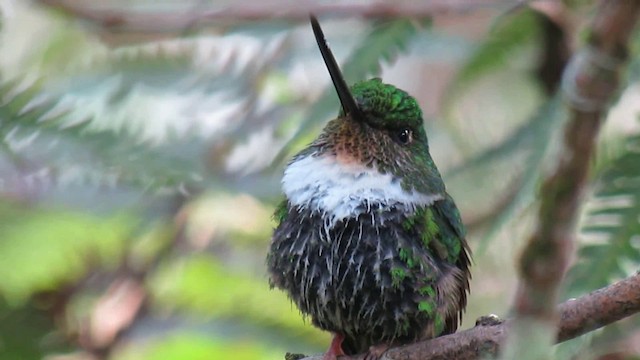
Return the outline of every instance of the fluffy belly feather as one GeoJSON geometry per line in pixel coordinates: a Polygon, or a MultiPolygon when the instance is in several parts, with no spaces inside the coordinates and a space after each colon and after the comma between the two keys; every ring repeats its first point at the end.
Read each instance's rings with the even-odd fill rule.
{"type": "Polygon", "coordinates": [[[275,230],[268,261],[272,284],[287,291],[290,297],[304,314],[310,316],[314,324],[323,329],[344,334],[346,338],[343,344],[345,351],[352,353],[364,351],[371,345],[383,342],[405,342],[424,337],[435,337],[437,316],[446,316],[440,313],[441,308],[436,289],[437,285],[452,267],[432,257],[420,243],[419,234],[401,225],[406,217],[402,212],[384,208],[365,209],[357,218],[349,218],[330,225],[318,211],[301,210],[288,206],[288,219],[275,230]]]}

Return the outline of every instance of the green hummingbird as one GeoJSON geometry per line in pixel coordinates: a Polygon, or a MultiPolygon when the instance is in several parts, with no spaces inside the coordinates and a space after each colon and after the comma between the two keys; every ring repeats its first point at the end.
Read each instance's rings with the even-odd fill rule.
{"type": "Polygon", "coordinates": [[[307,147],[294,156],[285,169],[281,185],[286,198],[277,208],[274,217],[277,221],[267,259],[271,285],[284,290],[302,313],[310,318],[315,326],[335,334],[326,355],[325,360],[334,359],[340,355],[367,352],[367,359],[378,359],[388,347],[456,332],[466,305],[470,276],[470,253],[459,211],[448,193],[430,153],[421,110],[416,100],[406,92],[375,78],[348,87],[329,48],[316,18],[312,16],[311,23],[318,45],[338,95],[342,108],[337,118],[328,122],[321,134],[307,147]]]}

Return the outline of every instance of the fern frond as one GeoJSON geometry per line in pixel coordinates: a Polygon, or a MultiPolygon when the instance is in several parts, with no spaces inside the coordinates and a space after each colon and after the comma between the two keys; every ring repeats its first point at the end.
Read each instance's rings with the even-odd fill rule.
{"type": "Polygon", "coordinates": [[[538,111],[531,116],[529,120],[502,142],[469,159],[459,166],[444,174],[445,181],[455,197],[457,189],[464,189],[466,196],[459,196],[459,204],[464,210],[466,202],[470,202],[477,211],[478,204],[487,203],[497,207],[495,199],[505,197],[498,212],[491,216],[490,222],[486,224],[486,230],[476,250],[477,253],[482,253],[497,231],[507,222],[518,214],[518,209],[524,208],[535,200],[535,191],[539,178],[539,174],[554,138],[553,134],[562,126],[565,113],[563,104],[559,96],[555,96],[539,107],[538,111]],[[480,187],[482,191],[477,194],[470,190],[466,184],[479,181],[477,179],[491,179],[480,187]],[[502,174],[499,179],[494,178],[496,173],[502,174]]]}
{"type": "Polygon", "coordinates": [[[249,109],[255,108],[264,74],[274,63],[284,43],[284,37],[264,41],[246,36],[235,35],[229,36],[167,40],[116,49],[103,56],[98,56],[82,68],[78,68],[61,82],[46,83],[46,90],[59,97],[71,100],[94,118],[94,124],[112,129],[123,129],[144,140],[159,143],[173,140],[166,137],[172,133],[178,137],[193,134],[203,137],[219,138],[256,118],[249,109]]]}
{"type": "Polygon", "coordinates": [[[49,178],[56,183],[91,183],[95,185],[114,185],[122,183],[144,188],[176,187],[185,182],[190,183],[194,181],[194,175],[202,172],[196,158],[189,157],[189,147],[165,148],[144,143],[122,131],[118,132],[106,129],[99,130],[94,128],[90,117],[85,117],[78,113],[64,100],[50,96],[42,92],[40,83],[32,80],[2,82],[0,78],[0,142],[6,154],[14,160],[21,159],[28,167],[19,169],[27,176],[36,173],[49,178]]]}
{"type": "Polygon", "coordinates": [[[397,55],[405,51],[409,42],[419,30],[423,30],[431,26],[431,20],[427,18],[420,22],[404,19],[396,20],[380,21],[373,23],[371,32],[367,36],[355,50],[351,54],[343,66],[343,72],[348,83],[352,83],[366,79],[371,74],[378,75],[381,71],[381,61],[391,63],[397,55]]]}
{"type": "Polygon", "coordinates": [[[636,270],[640,262],[640,134],[627,138],[625,153],[611,163],[599,179],[597,189],[588,203],[588,209],[581,227],[581,234],[585,239],[585,244],[580,248],[578,261],[569,273],[568,296],[574,296],[603,286],[636,270]]]}
{"type": "Polygon", "coordinates": [[[534,12],[529,9],[508,17],[505,15],[506,19],[496,25],[486,41],[482,43],[458,73],[447,92],[444,102],[445,113],[450,112],[461,92],[469,87],[471,83],[493,71],[498,71],[514,58],[514,53],[531,44],[538,34],[538,21],[534,12]]]}

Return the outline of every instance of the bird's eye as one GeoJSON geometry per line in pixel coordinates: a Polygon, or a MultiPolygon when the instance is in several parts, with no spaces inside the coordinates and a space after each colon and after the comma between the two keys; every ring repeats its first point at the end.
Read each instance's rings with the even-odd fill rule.
{"type": "Polygon", "coordinates": [[[399,131],[398,131],[396,135],[397,139],[399,143],[404,145],[409,144],[412,140],[412,131],[409,129],[403,129],[399,131]]]}

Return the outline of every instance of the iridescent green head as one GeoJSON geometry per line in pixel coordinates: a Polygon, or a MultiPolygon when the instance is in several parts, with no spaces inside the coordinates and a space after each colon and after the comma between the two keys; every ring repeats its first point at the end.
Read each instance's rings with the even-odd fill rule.
{"type": "Polygon", "coordinates": [[[365,117],[365,121],[372,126],[377,127],[400,127],[419,128],[423,125],[422,111],[416,100],[406,92],[392,85],[383,83],[380,78],[375,78],[370,80],[359,82],[353,85],[350,89],[358,107],[365,117]]]}
{"type": "Polygon", "coordinates": [[[316,19],[312,17],[311,21],[318,45],[334,85],[342,106],[339,118],[330,122],[308,151],[332,152],[343,166],[364,166],[374,168],[383,174],[390,173],[400,180],[403,190],[429,194],[444,194],[444,185],[437,169],[429,153],[427,136],[423,126],[422,112],[416,100],[406,92],[391,85],[384,83],[378,78],[360,82],[348,87],[332,54],[326,43],[324,36],[316,19]]]}

